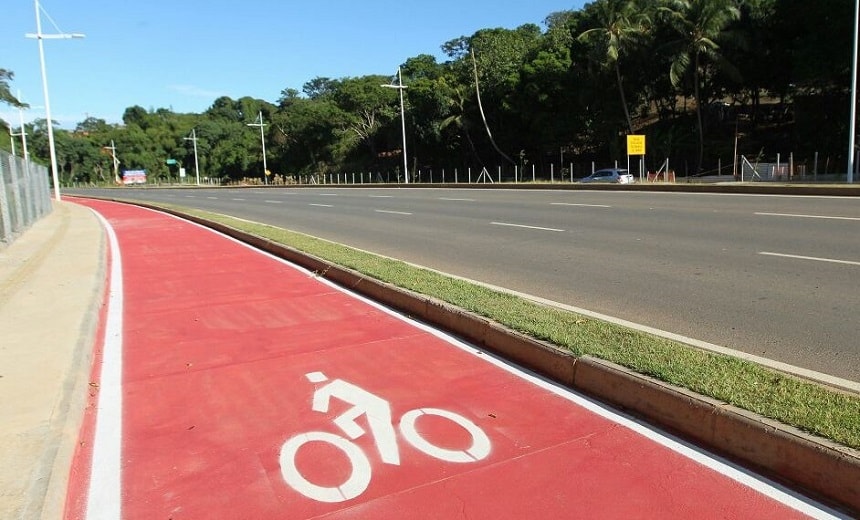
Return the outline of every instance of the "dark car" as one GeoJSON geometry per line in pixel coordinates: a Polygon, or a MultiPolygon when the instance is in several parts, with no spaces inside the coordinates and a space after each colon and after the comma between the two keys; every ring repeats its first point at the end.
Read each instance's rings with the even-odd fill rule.
{"type": "Polygon", "coordinates": [[[589,176],[581,179],[580,182],[585,183],[611,183],[630,184],[635,182],[633,175],[629,173],[627,169],[613,168],[607,168],[605,169],[597,170],[589,176]]]}

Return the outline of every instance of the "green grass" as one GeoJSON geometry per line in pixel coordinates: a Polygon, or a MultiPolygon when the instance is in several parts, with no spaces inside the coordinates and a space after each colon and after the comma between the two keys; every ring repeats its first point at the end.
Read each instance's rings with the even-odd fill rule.
{"type": "Polygon", "coordinates": [[[834,390],[786,375],[743,360],[698,349],[672,341],[534,302],[401,262],[287,230],[197,210],[174,208],[280,243],[385,282],[438,299],[480,315],[520,332],[555,345],[578,356],[589,355],[619,364],[640,373],[750,411],[850,447],[860,449],[860,396],[834,390]]]}

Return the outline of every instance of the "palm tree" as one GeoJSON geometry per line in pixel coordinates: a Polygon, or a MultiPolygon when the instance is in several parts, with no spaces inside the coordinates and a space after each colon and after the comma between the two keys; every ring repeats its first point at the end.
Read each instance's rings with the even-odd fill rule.
{"type": "Polygon", "coordinates": [[[605,61],[601,62],[604,67],[614,69],[621,102],[624,112],[629,133],[633,134],[633,127],[626,99],[619,62],[619,58],[628,48],[632,44],[636,43],[646,31],[650,21],[647,11],[641,8],[635,0],[599,0],[590,6],[601,26],[582,32],[578,37],[579,42],[589,42],[601,45],[600,51],[605,51],[605,61]]]}
{"type": "Polygon", "coordinates": [[[694,98],[696,102],[697,126],[699,135],[697,172],[701,169],[704,152],[704,130],[702,116],[701,82],[706,61],[728,69],[732,68],[722,57],[718,43],[729,23],[740,18],[740,13],[735,0],[670,0],[669,7],[662,8],[661,12],[667,13],[675,28],[680,35],[680,39],[674,42],[675,51],[670,70],[670,80],[673,86],[678,86],[684,75],[692,66],[693,78],[694,98]]]}
{"type": "Polygon", "coordinates": [[[8,81],[14,80],[14,73],[5,69],[0,68],[0,102],[8,104],[14,107],[27,108],[28,106],[20,101],[11,93],[8,81]]]}

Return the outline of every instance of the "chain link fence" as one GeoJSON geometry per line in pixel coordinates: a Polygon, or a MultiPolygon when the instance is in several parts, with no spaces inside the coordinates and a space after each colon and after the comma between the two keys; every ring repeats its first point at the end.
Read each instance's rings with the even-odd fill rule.
{"type": "Polygon", "coordinates": [[[0,245],[7,245],[34,222],[51,211],[49,173],[47,168],[4,152],[0,151],[0,245]]]}

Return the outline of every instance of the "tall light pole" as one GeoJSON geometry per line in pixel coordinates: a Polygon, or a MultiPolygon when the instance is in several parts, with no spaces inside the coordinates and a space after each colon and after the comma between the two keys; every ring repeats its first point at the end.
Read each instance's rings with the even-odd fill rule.
{"type": "Polygon", "coordinates": [[[408,87],[403,85],[402,78],[401,68],[398,66],[398,84],[396,85],[391,84],[383,85],[381,87],[399,89],[401,114],[402,136],[402,151],[404,168],[405,182],[407,184],[409,183],[408,162],[407,157],[406,142],[405,121],[404,98],[403,91],[408,87]]]}
{"type": "Polygon", "coordinates": [[[45,107],[52,172],[55,199],[59,201],[61,198],[59,187],[59,179],[55,145],[52,124],[44,53],[43,39],[62,39],[85,38],[84,34],[77,33],[69,34],[64,33],[54,34],[42,34],[41,27],[41,20],[39,0],[34,0],[35,6],[36,24],[37,32],[24,34],[28,38],[34,38],[38,40],[45,107]]]}
{"type": "Polygon", "coordinates": [[[263,158],[263,173],[264,183],[268,185],[267,177],[268,169],[267,171],[266,154],[265,146],[264,127],[266,126],[263,122],[262,112],[260,110],[259,115],[259,123],[248,123],[245,125],[252,127],[260,127],[262,148],[263,158]]]}
{"type": "Polygon", "coordinates": [[[196,129],[193,128],[191,132],[191,137],[185,137],[184,140],[193,142],[193,145],[195,161],[196,185],[199,186],[200,184],[199,169],[198,157],[197,144],[196,129]]]}
{"type": "Polygon", "coordinates": [[[858,24],[860,24],[860,0],[855,0],[855,20],[853,26],[853,51],[852,78],[851,103],[850,116],[848,159],[847,183],[853,183],[855,148],[856,111],[857,99],[858,54],[858,24]]]}

